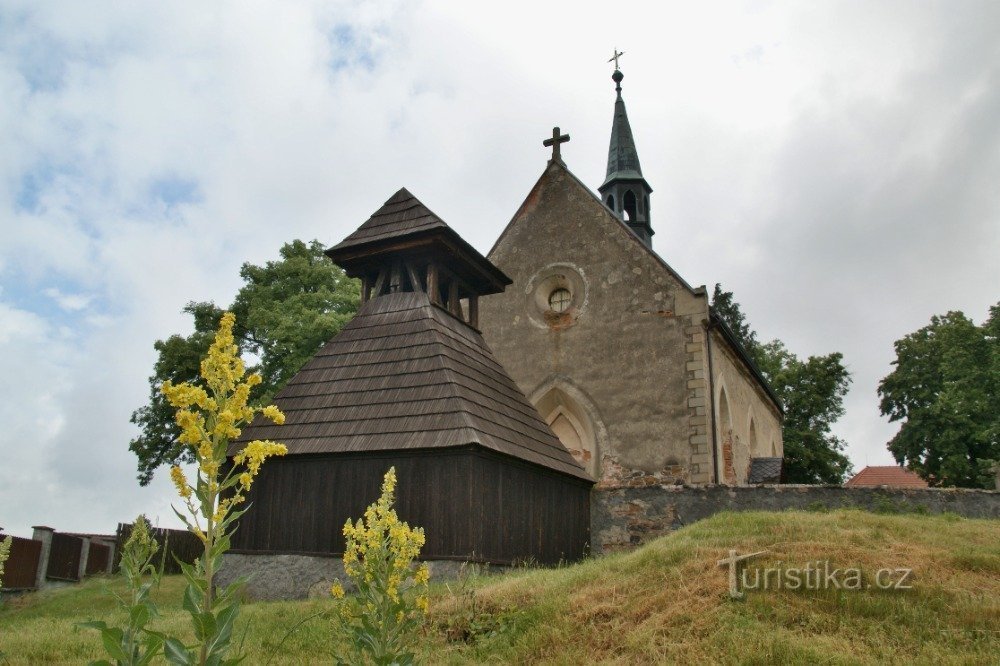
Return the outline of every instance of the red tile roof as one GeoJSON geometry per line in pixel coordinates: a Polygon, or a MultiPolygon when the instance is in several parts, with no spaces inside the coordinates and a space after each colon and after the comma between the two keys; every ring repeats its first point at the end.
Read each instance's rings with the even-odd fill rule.
{"type": "Polygon", "coordinates": [[[880,486],[922,488],[928,487],[928,483],[915,473],[911,471],[898,466],[867,466],[844,484],[850,487],[875,487],[880,486]]]}

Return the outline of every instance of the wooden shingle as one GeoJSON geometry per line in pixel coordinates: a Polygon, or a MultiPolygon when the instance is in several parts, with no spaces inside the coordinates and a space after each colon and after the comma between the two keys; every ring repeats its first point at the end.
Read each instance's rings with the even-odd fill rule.
{"type": "Polygon", "coordinates": [[[492,355],[479,332],[434,303],[422,292],[404,292],[381,296],[366,303],[342,331],[317,352],[273,399],[286,416],[285,424],[277,427],[265,419],[257,419],[230,448],[230,455],[252,439],[272,439],[287,444],[290,455],[348,453],[478,446],[585,480],[589,478],[492,355]]]}

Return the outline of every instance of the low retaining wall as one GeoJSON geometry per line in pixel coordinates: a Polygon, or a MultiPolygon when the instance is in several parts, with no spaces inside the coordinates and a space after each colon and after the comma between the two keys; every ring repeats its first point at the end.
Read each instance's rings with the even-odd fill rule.
{"type": "Polygon", "coordinates": [[[879,512],[954,513],[965,517],[1000,519],[1000,491],[931,488],[923,489],[869,488],[811,485],[771,485],[736,487],[709,485],[705,486],[659,486],[598,490],[593,492],[591,504],[591,527],[592,551],[596,554],[628,549],[681,527],[723,511],[766,511],[856,508],[879,512]]]}
{"type": "MultiPolygon", "coordinates": [[[[228,553],[224,556],[224,563],[215,580],[217,585],[224,586],[241,577],[247,578],[246,595],[253,600],[280,600],[331,597],[330,589],[334,581],[339,580],[347,592],[354,588],[346,576],[341,558],[334,556],[317,556],[290,554],[262,554],[228,553]]],[[[468,565],[464,562],[439,560],[427,562],[433,580],[460,578],[465,566],[474,566],[479,571],[504,569],[494,565],[468,565]]]]}

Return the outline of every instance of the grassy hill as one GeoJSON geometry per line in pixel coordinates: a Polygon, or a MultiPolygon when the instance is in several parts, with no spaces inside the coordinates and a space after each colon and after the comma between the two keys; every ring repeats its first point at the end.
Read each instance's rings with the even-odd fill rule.
{"type": "MultiPolygon", "coordinates": [[[[500,576],[475,576],[434,586],[432,612],[424,641],[424,660],[433,663],[782,663],[827,664],[881,663],[992,664],[1000,660],[1000,522],[944,516],[878,515],[855,511],[823,513],[727,513],[690,526],[632,552],[592,560],[558,569],[526,570],[500,576]],[[726,571],[716,564],[731,548],[743,553],[768,550],[749,564],[749,569],[804,567],[807,562],[829,561],[831,568],[859,568],[868,584],[880,568],[912,568],[911,590],[749,590],[741,601],[729,598],[726,571]]],[[[0,647],[11,664],[50,662],[79,663],[99,656],[97,633],[73,627],[76,620],[114,618],[114,603],[103,591],[117,582],[94,579],[76,587],[44,592],[7,604],[0,614],[0,647]]],[[[242,617],[248,621],[244,645],[252,663],[322,663],[328,660],[328,600],[246,604],[242,617]]],[[[177,607],[183,582],[175,577],[165,580],[158,596],[164,614],[155,626],[175,633],[185,630],[187,620],[177,607]]]]}

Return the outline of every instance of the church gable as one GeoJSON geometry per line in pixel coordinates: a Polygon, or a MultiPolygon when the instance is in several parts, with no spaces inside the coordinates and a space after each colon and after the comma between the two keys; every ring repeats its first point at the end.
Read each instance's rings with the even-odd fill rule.
{"type": "Polygon", "coordinates": [[[648,478],[659,482],[694,481],[711,472],[707,459],[692,463],[691,416],[706,418],[706,414],[689,414],[689,344],[705,335],[701,325],[709,309],[703,290],[694,290],[562,164],[554,162],[548,166],[489,254],[489,258],[514,281],[512,287],[483,306],[484,335],[503,365],[580,462],[606,485],[621,483],[622,476],[648,478]],[[571,386],[545,401],[541,385],[571,386]]]}
{"type": "MultiPolygon", "coordinates": [[[[487,255],[489,259],[502,266],[506,256],[531,248],[535,253],[564,257],[571,246],[579,246],[582,253],[589,254],[592,249],[584,247],[591,241],[599,241],[605,258],[619,262],[621,266],[636,275],[635,268],[645,271],[645,277],[638,282],[651,282],[674,291],[683,290],[688,297],[702,300],[703,290],[694,288],[658,255],[645,245],[641,239],[584,184],[563,165],[550,163],[487,255]]],[[[609,278],[616,282],[626,276],[609,278]]]]}

